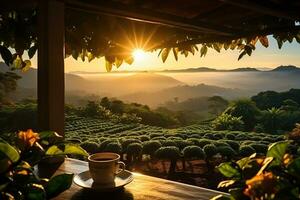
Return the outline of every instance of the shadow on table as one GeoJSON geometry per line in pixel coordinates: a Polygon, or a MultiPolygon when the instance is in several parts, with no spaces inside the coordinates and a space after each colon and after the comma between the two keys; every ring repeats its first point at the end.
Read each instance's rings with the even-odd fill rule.
{"type": "Polygon", "coordinates": [[[102,200],[134,200],[134,197],[132,193],[123,188],[123,189],[118,190],[110,192],[98,192],[94,190],[82,189],[75,193],[74,194],[71,199],[72,200],[81,200],[86,199],[95,200],[93,199],[102,200]]]}

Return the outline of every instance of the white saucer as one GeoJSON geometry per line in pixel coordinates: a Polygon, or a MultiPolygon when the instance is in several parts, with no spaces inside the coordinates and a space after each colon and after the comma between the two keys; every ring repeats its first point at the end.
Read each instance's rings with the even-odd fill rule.
{"type": "Polygon", "coordinates": [[[93,180],[90,175],[89,171],[85,171],[78,174],[74,177],[74,180],[73,180],[75,184],[81,187],[89,189],[93,189],[103,191],[110,191],[115,190],[121,188],[126,185],[130,183],[133,179],[133,175],[130,171],[124,170],[124,171],[116,175],[114,182],[109,184],[98,184],[93,182],[93,180]]]}

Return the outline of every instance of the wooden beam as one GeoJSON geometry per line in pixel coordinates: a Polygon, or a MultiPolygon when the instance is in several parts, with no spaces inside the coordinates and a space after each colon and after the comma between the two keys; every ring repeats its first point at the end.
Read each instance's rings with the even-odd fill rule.
{"type": "Polygon", "coordinates": [[[40,0],[38,7],[38,114],[39,130],[52,130],[64,135],[64,34],[65,36],[64,27],[64,3],[56,0],[40,0]]]}
{"type": "Polygon", "coordinates": [[[282,8],[277,8],[273,6],[266,6],[256,2],[252,0],[218,0],[220,1],[229,4],[234,5],[234,6],[250,10],[264,14],[276,17],[278,17],[293,20],[298,20],[300,19],[300,15],[292,11],[286,11],[282,8]]]}
{"type": "Polygon", "coordinates": [[[66,0],[67,8],[74,9],[79,11],[92,13],[101,14],[133,20],[156,24],[173,27],[189,31],[204,33],[208,33],[212,34],[230,36],[236,31],[230,29],[226,27],[218,26],[211,25],[207,23],[196,21],[192,19],[185,18],[168,14],[157,12],[154,10],[145,9],[138,7],[123,5],[120,3],[115,3],[108,1],[103,1],[97,4],[93,4],[76,0],[66,0]]]}
{"type": "Polygon", "coordinates": [[[37,1],[39,0],[28,0],[24,1],[16,0],[8,0],[6,1],[1,1],[0,11],[21,11],[35,9],[37,6],[37,1]]]}

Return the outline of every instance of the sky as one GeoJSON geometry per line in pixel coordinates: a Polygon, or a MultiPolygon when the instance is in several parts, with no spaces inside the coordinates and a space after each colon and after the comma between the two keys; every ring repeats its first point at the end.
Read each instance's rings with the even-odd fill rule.
{"type": "MultiPolygon", "coordinates": [[[[136,60],[132,65],[124,64],[118,69],[114,68],[113,71],[147,71],[154,70],[175,69],[179,69],[199,67],[209,67],[219,69],[230,69],[244,67],[267,68],[274,68],[281,65],[291,65],[300,66],[300,44],[294,41],[293,43],[285,43],[281,49],[278,49],[276,41],[271,37],[269,37],[270,45],[268,49],[264,47],[258,42],[256,46],[257,47],[250,57],[246,55],[239,62],[237,59],[239,55],[239,50],[223,50],[219,53],[212,49],[209,50],[206,56],[201,58],[198,51],[194,56],[190,54],[187,58],[180,56],[178,61],[175,60],[171,51],[166,63],[162,63],[161,57],[158,57],[158,51],[153,53],[144,53],[141,58],[136,60]]],[[[105,64],[103,58],[95,60],[89,63],[88,61],[84,62],[80,60],[76,60],[70,57],[65,60],[65,72],[83,71],[92,72],[105,72],[105,64]]],[[[33,67],[35,67],[37,60],[35,55],[32,61],[33,67]]]]}

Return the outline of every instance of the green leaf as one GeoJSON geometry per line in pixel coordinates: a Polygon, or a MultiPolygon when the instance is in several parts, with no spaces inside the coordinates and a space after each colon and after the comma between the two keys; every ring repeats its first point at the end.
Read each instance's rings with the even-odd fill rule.
{"type": "Polygon", "coordinates": [[[240,169],[238,165],[232,162],[224,162],[226,163],[221,163],[217,168],[225,177],[230,178],[237,178],[237,179],[241,178],[241,176],[240,169]]]}
{"type": "Polygon", "coordinates": [[[88,62],[90,62],[95,59],[95,56],[90,52],[87,53],[88,62]]]}
{"type": "Polygon", "coordinates": [[[269,42],[267,36],[260,36],[259,39],[260,43],[265,47],[268,47],[269,46],[269,42]]]}
{"type": "Polygon", "coordinates": [[[213,48],[219,53],[220,53],[222,46],[222,44],[218,43],[213,43],[213,48]]]}
{"type": "Polygon", "coordinates": [[[10,145],[6,143],[2,143],[1,141],[0,146],[0,152],[1,152],[5,155],[13,162],[17,162],[20,158],[20,156],[18,152],[15,148],[10,145]]]}
{"type": "Polygon", "coordinates": [[[23,67],[23,63],[21,58],[18,56],[17,56],[13,62],[14,68],[19,69],[21,69],[23,67]]]}
{"type": "Polygon", "coordinates": [[[108,61],[105,61],[105,63],[106,71],[109,72],[112,70],[112,63],[108,61]]]}
{"type": "Polygon", "coordinates": [[[65,144],[63,150],[61,149],[56,145],[54,145],[48,148],[47,152],[46,150],[46,155],[52,156],[55,155],[70,155],[68,154],[77,155],[88,156],[88,153],[82,148],[78,145],[72,144],[65,144]]]}
{"type": "Polygon", "coordinates": [[[116,58],[115,63],[116,67],[118,68],[122,65],[123,61],[122,59],[116,58]]]}
{"type": "Polygon", "coordinates": [[[13,57],[11,53],[6,47],[2,46],[0,46],[0,53],[2,58],[6,64],[7,65],[9,66],[12,62],[13,61],[13,57]]]}
{"type": "Polygon", "coordinates": [[[79,56],[79,52],[76,50],[72,50],[72,57],[76,60],[77,60],[79,56]]]}
{"type": "Polygon", "coordinates": [[[286,152],[287,148],[289,144],[289,141],[282,141],[274,143],[268,148],[268,151],[266,155],[268,157],[273,157],[274,159],[271,164],[272,166],[276,165],[280,165],[283,159],[283,157],[286,152]]]}
{"type": "Polygon", "coordinates": [[[235,200],[227,196],[223,195],[219,195],[217,196],[216,196],[210,199],[211,200],[235,200]]]}
{"type": "Polygon", "coordinates": [[[60,149],[59,150],[58,146],[54,145],[50,147],[49,147],[45,153],[47,155],[61,155],[65,153],[60,149]]]}
{"type": "Polygon", "coordinates": [[[173,51],[174,57],[177,62],[178,60],[178,48],[174,48],[172,49],[173,51]]]}
{"type": "Polygon", "coordinates": [[[58,195],[64,191],[70,188],[72,184],[73,178],[74,175],[72,174],[60,174],[62,175],[58,175],[50,179],[46,186],[45,187],[46,192],[47,196],[47,198],[52,198],[58,195]]]}
{"type": "Polygon", "coordinates": [[[28,56],[30,59],[33,58],[33,57],[35,54],[37,50],[37,45],[36,44],[34,45],[33,46],[29,48],[28,52],[28,56]]]}
{"type": "Polygon", "coordinates": [[[222,181],[218,184],[218,188],[226,188],[232,185],[237,181],[235,180],[224,180],[226,181],[222,181]]]}
{"type": "Polygon", "coordinates": [[[169,54],[170,50],[170,48],[164,48],[162,51],[161,55],[163,63],[164,62],[165,62],[169,54]]]}
{"type": "Polygon", "coordinates": [[[25,72],[29,70],[31,66],[31,61],[30,60],[27,60],[23,61],[22,73],[23,72],[25,72]]]}
{"type": "Polygon", "coordinates": [[[244,50],[245,51],[241,51],[243,52],[239,55],[238,60],[240,60],[243,56],[247,54],[248,53],[244,50]]]}
{"type": "Polygon", "coordinates": [[[126,58],[125,61],[126,63],[130,65],[134,62],[134,58],[131,56],[130,56],[126,58]]]}
{"type": "Polygon", "coordinates": [[[203,45],[200,50],[200,57],[202,57],[206,55],[208,50],[207,46],[205,45],[203,45]]]}
{"type": "Polygon", "coordinates": [[[45,200],[46,198],[46,194],[44,189],[42,185],[36,184],[31,184],[28,189],[27,196],[26,194],[26,199],[31,200],[45,200]]]}
{"type": "Polygon", "coordinates": [[[256,157],[256,153],[253,154],[248,157],[243,158],[237,161],[236,163],[239,165],[240,169],[242,169],[248,165],[248,164],[251,160],[252,159],[256,157]]]}
{"type": "Polygon", "coordinates": [[[72,144],[66,144],[65,147],[64,152],[65,154],[69,154],[87,156],[89,155],[85,150],[78,145],[72,144]]]}
{"type": "Polygon", "coordinates": [[[297,158],[291,162],[288,166],[287,169],[289,174],[290,174],[297,177],[299,180],[300,178],[300,173],[299,175],[300,169],[300,158],[297,158]]]}
{"type": "Polygon", "coordinates": [[[53,131],[41,131],[43,132],[39,132],[39,135],[40,139],[44,140],[42,139],[55,138],[62,138],[62,136],[60,136],[57,132],[53,131]]]}

